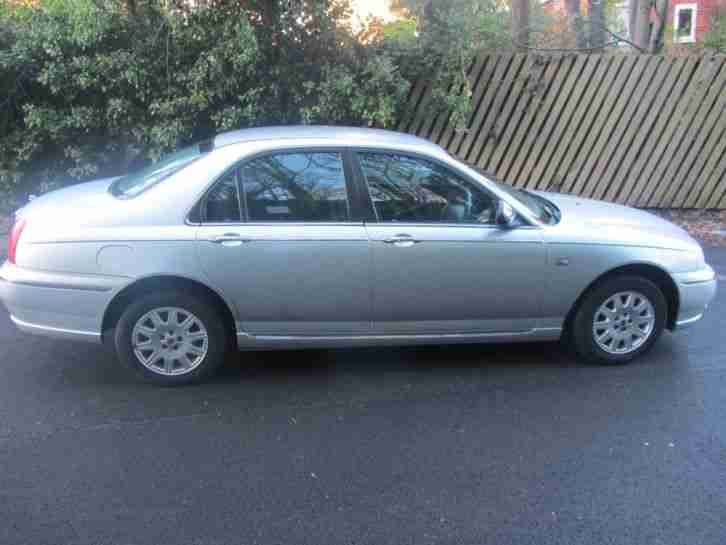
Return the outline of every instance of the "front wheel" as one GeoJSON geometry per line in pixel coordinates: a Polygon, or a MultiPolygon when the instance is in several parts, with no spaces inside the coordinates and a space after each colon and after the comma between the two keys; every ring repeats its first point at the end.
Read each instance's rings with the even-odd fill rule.
{"type": "Polygon", "coordinates": [[[577,354],[587,362],[609,365],[626,363],[649,350],[659,337],[665,326],[667,314],[667,303],[661,290],[649,280],[638,276],[624,275],[607,279],[588,293],[578,308],[572,324],[572,340],[577,354]]]}
{"type": "Polygon", "coordinates": [[[179,292],[168,292],[156,294],[149,294],[128,306],[120,318],[115,333],[115,349],[120,360],[148,380],[164,385],[175,385],[196,382],[208,377],[223,363],[227,344],[225,328],[214,307],[204,299],[179,292]]]}

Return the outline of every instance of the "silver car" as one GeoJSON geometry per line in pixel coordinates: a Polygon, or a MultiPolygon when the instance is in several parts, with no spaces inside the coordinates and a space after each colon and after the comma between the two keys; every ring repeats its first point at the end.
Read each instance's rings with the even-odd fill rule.
{"type": "Polygon", "coordinates": [[[149,379],[164,384],[188,383],[206,377],[222,364],[227,348],[256,349],[514,341],[567,340],[582,360],[606,364],[624,363],[649,349],[664,329],[675,330],[700,319],[715,294],[717,280],[699,245],[681,229],[647,212],[576,197],[514,189],[464,164],[433,143],[408,135],[378,130],[326,127],[275,127],[230,132],[182,150],[141,171],[119,178],[85,183],[42,195],[17,212],[9,243],[8,259],[0,270],[0,294],[14,322],[23,332],[113,345],[120,360],[149,379]]]}

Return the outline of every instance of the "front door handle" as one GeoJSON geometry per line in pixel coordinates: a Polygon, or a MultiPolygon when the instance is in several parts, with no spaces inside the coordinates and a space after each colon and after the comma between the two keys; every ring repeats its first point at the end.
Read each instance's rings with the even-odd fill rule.
{"type": "Polygon", "coordinates": [[[415,239],[409,235],[405,234],[399,234],[382,240],[386,244],[390,244],[394,245],[398,247],[409,247],[421,242],[421,241],[415,239]]]}
{"type": "Polygon", "coordinates": [[[240,234],[236,233],[225,233],[221,235],[211,236],[208,240],[213,243],[222,244],[228,246],[237,246],[246,243],[250,242],[250,239],[243,238],[240,234]]]}

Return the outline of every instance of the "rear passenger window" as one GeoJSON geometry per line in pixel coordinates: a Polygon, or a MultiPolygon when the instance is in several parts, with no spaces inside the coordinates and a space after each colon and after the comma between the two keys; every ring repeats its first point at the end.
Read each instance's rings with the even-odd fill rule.
{"type": "Polygon", "coordinates": [[[235,170],[226,175],[218,181],[207,196],[204,208],[204,221],[210,223],[220,223],[241,222],[240,203],[237,180],[237,171],[235,170]]]}
{"type": "Polygon", "coordinates": [[[350,217],[349,206],[342,156],[339,152],[297,152],[275,154],[253,159],[241,167],[243,201],[246,207],[248,221],[279,222],[325,222],[348,221],[350,217]]]}

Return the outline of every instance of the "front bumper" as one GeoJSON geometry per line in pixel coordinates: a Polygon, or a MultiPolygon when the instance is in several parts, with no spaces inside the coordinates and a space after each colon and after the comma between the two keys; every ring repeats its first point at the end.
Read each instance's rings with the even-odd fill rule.
{"type": "Polygon", "coordinates": [[[717,277],[715,271],[707,264],[705,269],[696,272],[682,273],[673,275],[677,285],[679,294],[679,311],[675,325],[676,329],[682,329],[693,324],[702,318],[708,306],[715,297],[717,289],[717,277]]]}
{"type": "Polygon", "coordinates": [[[115,277],[103,275],[80,275],[23,269],[6,262],[0,269],[0,299],[6,307],[12,320],[21,331],[55,338],[100,343],[103,315],[114,294],[129,280],[124,277],[115,277]]]}

